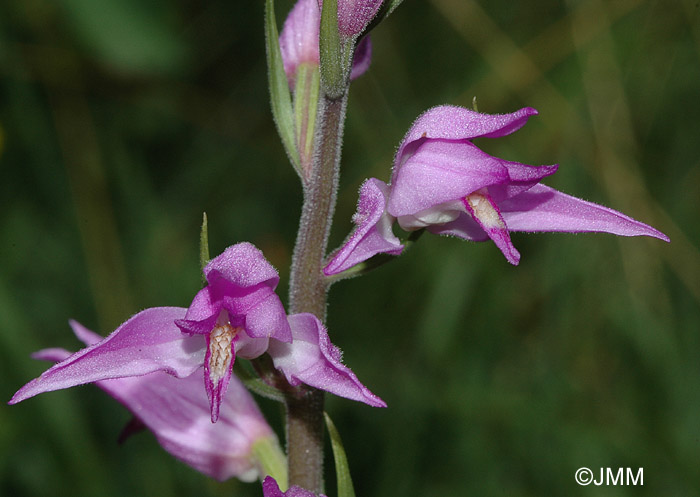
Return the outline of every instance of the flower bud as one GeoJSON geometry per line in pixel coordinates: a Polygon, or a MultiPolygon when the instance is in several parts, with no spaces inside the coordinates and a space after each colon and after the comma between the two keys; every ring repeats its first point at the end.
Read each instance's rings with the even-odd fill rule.
{"type": "Polygon", "coordinates": [[[291,88],[294,88],[298,67],[302,64],[307,63],[316,67],[320,64],[319,45],[320,12],[316,0],[299,0],[290,12],[285,22],[279,37],[280,48],[285,72],[291,88]]]}
{"type": "Polygon", "coordinates": [[[339,31],[341,36],[352,37],[360,34],[376,15],[384,0],[338,0],[338,15],[339,31]]]}
{"type": "MultiPolygon", "coordinates": [[[[312,66],[319,66],[320,62],[319,46],[320,26],[320,5],[317,0],[298,0],[286,19],[279,37],[280,48],[285,72],[291,88],[295,88],[300,65],[305,64],[312,66]]],[[[345,1],[340,1],[338,7],[339,26],[341,35],[349,37],[359,33],[375,15],[382,1],[345,1]],[[360,24],[360,12],[367,13],[369,4],[376,4],[364,24],[353,34],[353,29],[360,24]],[[352,6],[357,3],[357,7],[352,6]]],[[[351,79],[355,79],[364,73],[369,67],[371,59],[371,43],[369,37],[365,36],[356,47],[351,72],[351,79]]]]}

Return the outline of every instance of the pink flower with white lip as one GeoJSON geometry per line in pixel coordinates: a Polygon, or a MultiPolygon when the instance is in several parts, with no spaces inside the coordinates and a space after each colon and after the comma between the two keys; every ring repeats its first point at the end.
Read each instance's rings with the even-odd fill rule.
{"type": "Polygon", "coordinates": [[[278,281],[278,274],[257,248],[248,243],[242,243],[229,247],[203,269],[208,283],[195,297],[189,309],[174,307],[151,308],[140,312],[121,325],[110,335],[63,360],[20,389],[9,403],[14,404],[38,394],[92,382],[146,375],[161,371],[180,379],[188,378],[198,371],[204,371],[204,389],[209,400],[211,422],[217,422],[232,376],[232,369],[236,356],[252,359],[269,352],[275,366],[294,386],[304,383],[337,395],[378,407],[385,407],[385,403],[365,387],[342,362],[339,351],[331,344],[326,330],[317,318],[309,313],[287,316],[275,291],[278,281]]]}
{"type": "Polygon", "coordinates": [[[176,320],[175,324],[186,334],[203,335],[206,339],[206,354],[204,359],[205,387],[211,403],[212,421],[216,421],[220,403],[228,385],[236,355],[249,359],[258,357],[267,351],[270,337],[285,342],[292,342],[292,335],[283,306],[275,291],[279,278],[277,271],[264,257],[261,251],[249,243],[240,243],[226,249],[223,253],[210,261],[203,270],[208,284],[195,296],[184,318],[176,320]]]}
{"type": "MultiPolygon", "coordinates": [[[[355,231],[323,270],[326,275],[337,274],[378,253],[393,253],[398,241],[386,224],[396,222],[406,231],[424,229],[435,234],[450,235],[473,241],[492,240],[511,264],[517,265],[521,256],[511,242],[510,231],[606,232],[622,236],[649,236],[668,241],[666,235],[615,210],[564,194],[540,183],[542,179],[556,172],[558,166],[532,166],[504,160],[488,155],[472,143],[473,138],[493,138],[505,136],[521,128],[537,110],[525,108],[510,114],[486,115],[460,107],[442,106],[431,109],[419,117],[410,129],[400,145],[394,163],[390,186],[373,178],[376,187],[385,191],[385,205],[373,202],[373,216],[363,216],[355,231]]],[[[357,206],[365,205],[372,194],[364,188],[357,206]]]]}
{"type": "MultiPolygon", "coordinates": [[[[278,445],[276,436],[265,420],[252,397],[236,377],[230,381],[228,394],[221,404],[219,423],[211,423],[210,405],[201,384],[201,376],[193,373],[181,379],[162,370],[150,371],[149,362],[157,361],[155,348],[151,359],[143,358],[139,361],[130,361],[124,356],[126,367],[147,373],[140,375],[103,379],[98,378],[120,374],[115,363],[115,370],[107,372],[102,368],[95,368],[95,349],[105,339],[74,321],[70,324],[76,336],[89,347],[75,355],[63,349],[46,349],[33,354],[33,358],[58,362],[54,367],[19,391],[9,403],[14,404],[39,393],[73,385],[56,381],[56,374],[91,381],[130,410],[139,421],[154,434],[161,446],[173,456],[204,474],[221,481],[234,477],[247,481],[253,481],[261,476],[253,451],[254,444],[267,440],[278,445]]],[[[162,324],[155,318],[156,312],[147,312],[131,324],[146,334],[150,324],[162,324]]],[[[194,352],[190,360],[176,366],[171,372],[183,374],[200,364],[202,354],[194,352]]],[[[171,318],[184,315],[184,309],[160,308],[162,316],[171,312],[171,318]]],[[[103,354],[114,353],[118,340],[113,340],[103,347],[103,354]]],[[[173,343],[165,343],[157,349],[163,353],[173,352],[173,343]]],[[[132,355],[138,355],[138,345],[134,341],[132,355]]],[[[186,342],[183,348],[188,348],[192,343],[186,342]]]]}

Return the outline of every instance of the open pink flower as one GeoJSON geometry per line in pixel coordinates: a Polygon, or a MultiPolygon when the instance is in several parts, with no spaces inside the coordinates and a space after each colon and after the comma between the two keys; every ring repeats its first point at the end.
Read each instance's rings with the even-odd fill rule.
{"type": "MultiPolygon", "coordinates": [[[[140,422],[153,433],[161,446],[173,456],[206,475],[222,481],[234,477],[250,482],[261,476],[253,451],[254,444],[266,440],[277,446],[276,436],[263,417],[252,397],[241,383],[235,378],[229,383],[229,392],[221,405],[219,423],[211,423],[209,402],[202,388],[200,375],[192,374],[181,379],[163,371],[158,370],[141,375],[95,380],[95,384],[129,409],[140,422]]],[[[96,363],[88,357],[94,356],[95,346],[105,339],[72,320],[71,325],[76,336],[88,346],[87,353],[73,354],[63,349],[46,349],[33,354],[34,358],[58,362],[47,374],[28,384],[12,398],[11,405],[40,392],[55,389],[59,385],[50,377],[57,371],[73,371],[72,375],[90,374],[85,370],[101,371],[92,367],[96,363]]],[[[158,361],[156,349],[152,349],[150,357],[125,362],[132,370],[149,371],[153,363],[158,361]]],[[[201,354],[193,353],[190,360],[175,366],[174,372],[184,374],[201,362],[201,354]]],[[[136,326],[145,325],[140,329],[146,333],[148,324],[159,323],[150,319],[147,312],[136,326]]],[[[184,315],[184,310],[164,309],[163,313],[172,313],[171,317],[184,315]]],[[[159,349],[161,353],[168,353],[172,343],[164,342],[159,349]]],[[[93,378],[120,373],[114,370],[106,374],[92,374],[93,378]]],[[[137,346],[134,341],[134,355],[138,357],[137,346]]]]}
{"type": "Polygon", "coordinates": [[[292,335],[283,306],[275,291],[279,278],[276,270],[264,257],[261,251],[249,243],[240,243],[226,249],[223,253],[210,261],[204,269],[207,285],[195,296],[184,318],[176,320],[175,324],[186,334],[204,336],[206,343],[206,352],[204,360],[205,386],[211,403],[212,421],[216,421],[220,403],[228,385],[236,355],[249,359],[258,357],[267,351],[270,338],[286,342],[292,342],[292,335]]]}
{"type": "Polygon", "coordinates": [[[236,356],[252,359],[266,353],[270,354],[276,366],[294,386],[302,382],[334,394],[376,406],[385,406],[384,402],[369,391],[341,361],[339,352],[330,343],[326,330],[314,315],[306,314],[287,316],[279,299],[274,291],[278,282],[278,274],[257,248],[248,243],[241,243],[230,247],[209,262],[204,271],[208,283],[195,297],[190,308],[164,307],[146,309],[126,321],[107,337],[66,358],[20,389],[9,403],[16,403],[41,393],[98,381],[147,375],[161,371],[180,379],[188,378],[195,373],[203,370],[205,391],[209,400],[211,422],[217,422],[232,378],[232,369],[236,356]]]}
{"type": "Polygon", "coordinates": [[[481,137],[492,138],[505,136],[519,129],[537,112],[531,108],[525,108],[510,114],[490,116],[459,107],[444,106],[431,109],[419,117],[410,129],[400,145],[395,159],[390,186],[373,179],[374,189],[384,190],[386,201],[380,216],[376,193],[363,187],[358,205],[358,214],[371,203],[373,216],[362,215],[355,231],[323,270],[328,275],[340,273],[376,253],[394,253],[397,239],[385,225],[395,221],[406,231],[424,229],[435,234],[450,235],[473,241],[492,240],[511,264],[517,265],[521,256],[511,242],[510,231],[606,232],[623,236],[649,236],[668,241],[666,235],[617,211],[567,195],[540,183],[542,179],[556,172],[558,166],[532,166],[504,160],[488,155],[473,144],[472,139],[481,137]]]}

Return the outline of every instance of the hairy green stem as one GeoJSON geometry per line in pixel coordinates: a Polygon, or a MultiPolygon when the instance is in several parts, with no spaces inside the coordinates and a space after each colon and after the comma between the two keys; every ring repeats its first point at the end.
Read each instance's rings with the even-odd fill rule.
{"type": "MultiPolygon", "coordinates": [[[[347,90],[339,99],[322,97],[319,104],[312,171],[304,187],[304,198],[300,225],[293,257],[290,284],[290,313],[311,312],[321,320],[325,320],[327,285],[322,270],[335,205],[339,171],[339,162],[347,95],[347,90]]],[[[297,392],[286,395],[287,413],[287,444],[290,485],[297,485],[320,494],[322,488],[323,438],[323,392],[309,387],[300,387],[297,392]]]]}
{"type": "Polygon", "coordinates": [[[309,387],[304,387],[307,391],[303,397],[288,396],[286,400],[287,434],[287,449],[289,485],[296,485],[312,491],[318,495],[323,490],[323,423],[324,399],[323,392],[309,387]]]}
{"type": "Polygon", "coordinates": [[[336,100],[324,98],[319,102],[319,116],[313,167],[308,181],[304,186],[304,198],[300,225],[293,257],[290,287],[290,309],[291,313],[308,312],[315,314],[322,322],[325,318],[326,296],[327,286],[322,275],[322,264],[326,253],[328,237],[334,211],[339,170],[340,147],[347,94],[336,100]]]}

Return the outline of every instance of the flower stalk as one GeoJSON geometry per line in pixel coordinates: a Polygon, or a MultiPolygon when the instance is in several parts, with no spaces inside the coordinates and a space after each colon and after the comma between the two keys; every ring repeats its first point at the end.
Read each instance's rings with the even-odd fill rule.
{"type": "MultiPolygon", "coordinates": [[[[320,40],[321,52],[321,87],[314,139],[313,158],[310,174],[304,185],[304,196],[301,219],[294,252],[290,280],[290,312],[308,312],[317,316],[321,321],[325,320],[328,285],[322,271],[335,206],[339,174],[339,164],[347,98],[349,77],[328,79],[327,62],[328,58],[324,56],[324,48],[338,43],[336,15],[337,9],[336,2],[326,1],[323,8],[320,40]],[[334,30],[325,28],[330,22],[323,22],[324,14],[327,18],[330,10],[332,14],[334,30]],[[339,78],[343,83],[339,89],[339,78]]],[[[301,386],[296,393],[287,395],[286,404],[289,483],[319,493],[322,489],[323,441],[323,391],[301,386]]]]}
{"type": "Polygon", "coordinates": [[[327,286],[322,273],[322,265],[325,255],[335,204],[339,173],[340,150],[347,97],[346,92],[340,99],[332,99],[322,95],[319,105],[318,128],[315,140],[314,162],[309,180],[305,186],[301,220],[293,257],[290,285],[290,313],[309,312],[316,315],[321,321],[325,319],[327,286]]]}
{"type": "MultiPolygon", "coordinates": [[[[301,220],[294,252],[290,282],[290,313],[309,312],[324,320],[326,311],[327,282],[322,272],[323,263],[335,206],[339,172],[339,162],[347,96],[347,89],[340,98],[331,98],[323,94],[319,103],[318,125],[315,140],[313,165],[309,181],[305,184],[301,220]]],[[[322,481],[323,439],[323,392],[302,386],[299,395],[287,395],[287,443],[290,485],[295,485],[320,493],[322,481]]]]}

